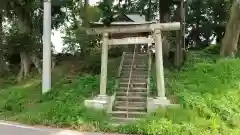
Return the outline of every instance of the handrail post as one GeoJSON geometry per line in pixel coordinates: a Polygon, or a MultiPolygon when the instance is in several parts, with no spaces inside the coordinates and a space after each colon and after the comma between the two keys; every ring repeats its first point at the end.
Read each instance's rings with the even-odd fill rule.
{"type": "Polygon", "coordinates": [[[121,59],[121,60],[118,71],[117,77],[115,83],[115,89],[114,87],[115,91],[116,91],[119,85],[119,78],[120,78],[123,66],[123,64],[125,57],[125,52],[123,52],[121,59]]]}
{"type": "MultiPolygon", "coordinates": [[[[128,95],[129,93],[130,83],[132,87],[131,77],[132,78],[133,65],[135,61],[135,58],[137,46],[135,43],[134,50],[133,57],[131,65],[130,73],[128,82],[127,95],[127,107],[128,109],[129,104],[128,95]]],[[[127,119],[128,117],[128,112],[127,114],[127,119]]],[[[129,110],[127,110],[127,111],[128,111],[129,110]]]]}
{"type": "MultiPolygon", "coordinates": [[[[147,93],[150,94],[150,88],[151,90],[150,86],[152,85],[150,85],[151,81],[151,74],[152,62],[152,58],[151,54],[152,54],[150,49],[152,44],[153,43],[149,43],[148,46],[148,72],[147,87],[147,93]]],[[[150,36],[149,38],[151,38],[150,36]]]]}

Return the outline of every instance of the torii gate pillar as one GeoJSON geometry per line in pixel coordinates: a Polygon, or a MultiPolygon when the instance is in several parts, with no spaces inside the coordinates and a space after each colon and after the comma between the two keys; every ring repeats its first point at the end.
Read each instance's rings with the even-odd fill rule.
{"type": "Polygon", "coordinates": [[[156,71],[157,85],[158,97],[164,99],[166,99],[165,90],[164,74],[163,65],[163,61],[162,44],[161,31],[159,30],[155,30],[154,33],[155,42],[156,46],[155,44],[156,54],[155,52],[156,58],[156,71]]]}
{"type": "Polygon", "coordinates": [[[102,48],[101,63],[101,70],[100,85],[100,95],[98,96],[102,97],[106,97],[107,81],[107,72],[108,56],[108,33],[104,33],[102,37],[102,48]]]}
{"type": "Polygon", "coordinates": [[[107,95],[107,75],[108,57],[108,42],[109,40],[108,33],[103,33],[102,36],[102,50],[101,55],[101,67],[100,84],[100,94],[93,98],[95,99],[91,100],[85,100],[84,102],[85,106],[98,109],[105,109],[109,112],[112,111],[112,105],[115,97],[114,96],[114,95],[110,97],[108,96],[107,95]]]}

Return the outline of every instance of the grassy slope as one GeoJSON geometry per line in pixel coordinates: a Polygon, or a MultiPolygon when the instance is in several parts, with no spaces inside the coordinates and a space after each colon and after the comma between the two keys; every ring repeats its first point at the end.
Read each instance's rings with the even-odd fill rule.
{"type": "MultiPolygon", "coordinates": [[[[240,135],[240,87],[239,83],[240,79],[240,59],[232,59],[224,60],[222,59],[216,60],[210,56],[202,55],[193,55],[193,59],[183,68],[181,72],[167,72],[166,77],[167,89],[173,94],[178,97],[182,108],[176,109],[168,109],[164,110],[160,109],[156,112],[148,116],[144,120],[131,124],[114,128],[108,125],[108,117],[104,112],[94,111],[83,107],[83,100],[90,97],[98,90],[99,84],[98,76],[81,75],[71,83],[67,83],[66,78],[58,79],[52,92],[44,96],[40,96],[40,85],[38,79],[32,79],[32,84],[27,84],[10,87],[4,90],[0,91],[0,110],[1,116],[11,120],[15,120],[27,123],[48,125],[55,126],[73,127],[82,130],[101,130],[114,132],[133,133],[154,135],[158,134],[169,135],[224,135],[240,135]]],[[[108,87],[112,88],[114,82],[110,79],[108,87]]]]}
{"type": "Polygon", "coordinates": [[[122,127],[122,130],[126,132],[134,132],[153,135],[157,134],[170,135],[219,135],[236,135],[240,134],[240,87],[239,83],[240,79],[240,59],[230,59],[226,60],[220,59],[217,60],[209,56],[201,54],[202,55],[193,55],[194,58],[191,60],[181,72],[166,72],[166,78],[167,88],[170,93],[176,95],[179,99],[179,103],[181,104],[181,108],[177,109],[158,110],[157,112],[152,114],[145,119],[135,124],[129,125],[126,127],[122,127]]]}
{"type": "MultiPolygon", "coordinates": [[[[83,101],[88,98],[92,98],[99,93],[100,76],[96,75],[94,76],[80,73],[80,72],[76,71],[76,67],[82,66],[74,62],[74,64],[67,63],[63,63],[61,67],[56,67],[53,72],[53,88],[51,92],[46,95],[42,96],[41,93],[41,83],[40,76],[36,76],[32,75],[22,83],[13,85],[9,81],[5,81],[5,85],[1,85],[0,89],[2,89],[0,92],[0,119],[4,119],[14,121],[18,121],[29,124],[36,124],[53,126],[62,127],[68,127],[77,128],[80,130],[95,130],[96,128],[94,123],[104,123],[108,120],[108,116],[105,112],[101,112],[90,109],[86,109],[83,104],[83,101]]],[[[108,86],[109,90],[108,93],[112,93],[111,89],[112,90],[114,86],[114,77],[120,58],[109,60],[108,80],[108,86]]]]}

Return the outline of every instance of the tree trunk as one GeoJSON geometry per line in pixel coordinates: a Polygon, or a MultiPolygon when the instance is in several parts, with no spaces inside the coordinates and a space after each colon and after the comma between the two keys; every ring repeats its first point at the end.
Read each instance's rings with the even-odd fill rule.
{"type": "Polygon", "coordinates": [[[238,42],[238,46],[240,49],[240,34],[239,37],[238,42]]]}
{"type": "MultiPolygon", "coordinates": [[[[40,60],[36,54],[37,53],[28,53],[24,51],[24,48],[20,53],[21,63],[21,67],[19,72],[18,81],[20,81],[29,74],[30,70],[30,64],[33,63],[37,69],[40,74],[41,72],[41,64],[40,60]]],[[[23,18],[24,17],[19,17],[17,21],[16,22],[17,26],[21,33],[24,33],[31,34],[31,29],[27,24],[23,18]]],[[[34,52],[34,50],[30,50],[30,52],[34,52]]]]}
{"type": "MultiPolygon", "coordinates": [[[[183,37],[185,36],[181,34],[184,34],[180,32],[183,32],[183,28],[182,30],[183,24],[181,24],[181,29],[180,31],[176,31],[176,47],[174,59],[174,66],[178,68],[182,67],[181,66],[184,61],[184,57],[183,54],[184,56],[183,52],[184,46],[183,46],[184,44],[183,40],[186,40],[183,37]]],[[[181,22],[182,23],[183,16],[184,16],[182,12],[183,5],[182,5],[184,3],[182,3],[179,5],[178,5],[177,9],[176,9],[174,17],[175,21],[181,22]]]]}
{"type": "Polygon", "coordinates": [[[4,73],[4,63],[3,54],[2,56],[3,52],[2,53],[1,49],[3,42],[3,31],[2,27],[3,29],[2,25],[3,21],[2,14],[2,10],[0,10],[0,74],[4,73]]]}
{"type": "Polygon", "coordinates": [[[36,54],[37,53],[33,53],[31,56],[31,59],[33,63],[38,71],[39,74],[41,74],[42,70],[41,66],[41,62],[39,58],[36,54]]]}
{"type": "Polygon", "coordinates": [[[21,60],[20,65],[20,69],[17,80],[18,80],[18,82],[22,81],[24,77],[24,70],[23,66],[24,68],[23,63],[21,60]]]}
{"type": "Polygon", "coordinates": [[[147,21],[152,21],[152,0],[149,0],[148,3],[148,8],[147,17],[147,21]]]}
{"type": "Polygon", "coordinates": [[[163,58],[167,60],[169,56],[169,54],[171,47],[169,46],[171,46],[169,42],[166,37],[167,36],[163,36],[162,40],[163,48],[162,47],[163,51],[162,55],[163,53],[163,58]]]}
{"type": "Polygon", "coordinates": [[[84,21],[84,26],[87,27],[88,27],[89,23],[88,13],[89,1],[90,0],[84,0],[84,14],[85,12],[83,23],[84,21]]]}
{"type": "Polygon", "coordinates": [[[20,81],[29,74],[30,70],[30,61],[27,53],[25,52],[20,52],[21,64],[20,73],[19,71],[18,81],[20,81]]]}
{"type": "Polygon", "coordinates": [[[220,54],[222,56],[232,56],[234,57],[237,51],[237,46],[240,33],[240,2],[238,0],[234,0],[233,4],[232,4],[230,16],[229,20],[226,27],[226,31],[224,36],[222,40],[222,46],[220,54]]]}
{"type": "MultiPolygon", "coordinates": [[[[162,48],[163,54],[162,52],[164,60],[165,61],[167,60],[168,61],[169,54],[171,46],[170,42],[168,40],[168,33],[170,32],[165,31],[167,32],[162,32],[162,40],[163,50],[162,48]]],[[[162,17],[162,22],[165,23],[170,21],[170,16],[169,12],[165,12],[165,13],[162,17]]]]}
{"type": "Polygon", "coordinates": [[[83,6],[83,0],[79,0],[79,2],[80,10],[83,6]]]}

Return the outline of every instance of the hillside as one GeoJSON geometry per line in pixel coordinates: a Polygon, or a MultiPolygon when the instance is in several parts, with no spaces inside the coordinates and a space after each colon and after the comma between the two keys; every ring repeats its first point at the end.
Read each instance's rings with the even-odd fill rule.
{"type": "MultiPolygon", "coordinates": [[[[40,77],[36,76],[20,84],[10,84],[5,86],[0,92],[0,113],[1,119],[23,122],[28,124],[52,126],[73,128],[78,130],[91,131],[99,131],[143,134],[154,135],[158,134],[169,135],[240,135],[240,87],[239,83],[240,79],[240,59],[221,59],[211,55],[207,55],[203,53],[192,53],[191,58],[183,68],[179,71],[174,71],[166,70],[165,74],[167,89],[172,95],[176,96],[181,107],[177,109],[161,109],[138,122],[113,128],[109,123],[109,118],[106,113],[90,109],[86,109],[83,105],[84,99],[90,98],[97,94],[99,87],[99,76],[97,75],[69,73],[69,68],[63,67],[59,67],[53,72],[54,76],[54,81],[53,90],[47,95],[41,96],[40,89],[40,77]]],[[[114,73],[110,73],[108,84],[109,94],[111,94],[114,83],[114,73]]],[[[115,64],[108,64],[113,66],[108,70],[116,69],[117,65],[115,60],[115,64]]],[[[155,77],[153,77],[153,82],[152,89],[155,90],[155,77]]]]}

